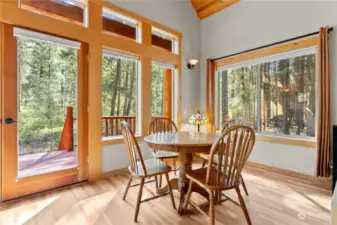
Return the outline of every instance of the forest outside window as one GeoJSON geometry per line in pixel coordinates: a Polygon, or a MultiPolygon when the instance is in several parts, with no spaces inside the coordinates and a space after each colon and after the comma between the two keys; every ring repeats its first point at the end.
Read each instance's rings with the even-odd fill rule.
{"type": "Polygon", "coordinates": [[[172,119],[172,112],[173,112],[172,108],[173,90],[173,72],[175,68],[173,65],[163,63],[154,61],[152,65],[152,85],[151,83],[152,91],[152,118],[163,117],[172,119]]]}
{"type": "Polygon", "coordinates": [[[86,10],[87,0],[21,0],[20,3],[21,8],[29,10],[42,14],[50,16],[64,20],[81,25],[85,25],[86,23],[85,19],[87,14],[86,10]]]}
{"type": "Polygon", "coordinates": [[[166,32],[155,27],[152,27],[152,45],[176,54],[178,54],[178,42],[174,36],[166,32]]]}
{"type": "Polygon", "coordinates": [[[245,62],[217,69],[216,102],[216,111],[217,129],[221,129],[225,121],[234,118],[239,118],[243,120],[254,127],[260,134],[298,138],[302,138],[312,140],[316,135],[316,64],[316,47],[312,47],[245,62]]]}
{"type": "MultiPolygon", "coordinates": [[[[31,154],[48,154],[50,164],[56,163],[57,159],[50,156],[57,155],[62,151],[65,152],[70,162],[64,169],[72,168],[77,166],[78,130],[78,110],[77,106],[78,102],[78,50],[80,49],[81,43],[57,37],[39,33],[19,28],[14,28],[14,34],[17,39],[17,45],[18,63],[17,68],[18,90],[18,100],[17,104],[18,110],[18,146],[18,177],[32,176],[30,170],[24,169],[26,165],[25,156],[31,154]],[[65,147],[64,140],[65,134],[69,138],[65,147]]],[[[43,172],[52,172],[60,169],[53,167],[46,167],[43,172]]],[[[35,173],[41,173],[37,169],[35,173]]]]}
{"type": "Polygon", "coordinates": [[[102,24],[103,30],[109,33],[111,33],[123,36],[129,38],[138,42],[140,42],[139,37],[141,36],[137,33],[139,33],[139,29],[138,22],[135,20],[131,18],[118,13],[105,8],[103,8],[102,20],[102,24]]]}
{"type": "Polygon", "coordinates": [[[130,127],[134,133],[138,134],[137,117],[137,93],[138,89],[137,84],[137,78],[139,59],[137,57],[107,50],[103,50],[103,59],[102,92],[102,134],[103,140],[111,139],[113,137],[120,136],[120,125],[122,120],[128,122],[130,127]]]}

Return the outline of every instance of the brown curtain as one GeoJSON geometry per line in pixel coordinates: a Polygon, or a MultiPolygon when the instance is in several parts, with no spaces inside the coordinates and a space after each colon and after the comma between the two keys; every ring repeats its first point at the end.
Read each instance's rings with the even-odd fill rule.
{"type": "Polygon", "coordinates": [[[319,58],[319,70],[318,87],[319,103],[318,114],[317,153],[317,160],[316,177],[329,177],[330,173],[329,165],[331,157],[331,148],[330,117],[330,69],[329,46],[329,40],[328,27],[321,27],[320,31],[319,58]]]}
{"type": "Polygon", "coordinates": [[[214,127],[214,97],[215,91],[214,93],[215,84],[214,67],[214,63],[210,60],[212,59],[207,59],[207,65],[206,84],[206,116],[207,116],[209,120],[209,124],[207,126],[207,132],[215,132],[214,127]]]}

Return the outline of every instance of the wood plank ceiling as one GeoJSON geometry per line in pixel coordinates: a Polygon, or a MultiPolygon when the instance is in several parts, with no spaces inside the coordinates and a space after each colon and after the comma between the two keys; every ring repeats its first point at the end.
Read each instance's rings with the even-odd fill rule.
{"type": "Polygon", "coordinates": [[[190,0],[192,5],[197,13],[200,19],[202,20],[222,10],[223,9],[228,7],[236,3],[241,0],[190,0]]]}

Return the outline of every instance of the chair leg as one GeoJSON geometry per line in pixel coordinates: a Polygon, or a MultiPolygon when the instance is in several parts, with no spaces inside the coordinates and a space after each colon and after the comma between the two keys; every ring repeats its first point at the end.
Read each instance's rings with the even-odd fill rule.
{"type": "Polygon", "coordinates": [[[139,211],[141,202],[142,194],[144,183],[144,178],[141,178],[140,186],[138,195],[136,209],[134,218],[134,222],[137,222],[138,216],[139,211]]]}
{"type": "Polygon", "coordinates": [[[167,183],[167,185],[169,189],[171,199],[173,208],[176,210],[176,207],[174,198],[172,189],[171,184],[169,180],[169,176],[167,172],[165,175],[167,183]]]}
{"type": "Polygon", "coordinates": [[[214,191],[209,191],[210,204],[209,213],[210,221],[210,225],[214,225],[215,223],[215,216],[214,201],[215,200],[214,197],[215,197],[214,195],[214,191]]]}
{"type": "Polygon", "coordinates": [[[190,199],[192,192],[193,181],[191,180],[190,179],[189,186],[189,187],[186,198],[185,197],[184,207],[183,205],[184,212],[186,212],[190,199]]]}
{"type": "Polygon", "coordinates": [[[207,160],[203,159],[202,167],[203,169],[206,165],[207,160]]]}
{"type": "Polygon", "coordinates": [[[235,189],[237,193],[240,203],[242,209],[248,224],[248,225],[252,225],[252,223],[247,209],[246,206],[245,202],[241,194],[240,189],[241,188],[237,187],[235,189]]]}
{"type": "Polygon", "coordinates": [[[176,172],[177,168],[176,165],[176,161],[174,157],[173,159],[173,163],[174,171],[174,175],[176,175],[176,172]]]}
{"type": "Polygon", "coordinates": [[[159,188],[163,187],[162,186],[162,175],[163,174],[159,175],[159,188]]]}
{"type": "Polygon", "coordinates": [[[132,181],[132,177],[133,178],[131,174],[128,182],[123,196],[123,200],[125,200],[129,189],[132,181]]]}
{"type": "Polygon", "coordinates": [[[155,182],[156,190],[158,189],[158,177],[157,176],[153,177],[155,178],[155,182]]]}
{"type": "Polygon", "coordinates": [[[249,196],[249,194],[244,180],[241,174],[240,177],[241,175],[242,185],[246,195],[249,196]]]}

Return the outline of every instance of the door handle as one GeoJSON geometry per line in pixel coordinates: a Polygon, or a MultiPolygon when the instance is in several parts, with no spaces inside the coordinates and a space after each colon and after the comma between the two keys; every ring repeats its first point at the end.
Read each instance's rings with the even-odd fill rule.
{"type": "Polygon", "coordinates": [[[9,117],[5,119],[5,123],[8,124],[17,123],[18,121],[12,119],[12,118],[9,117]]]}

